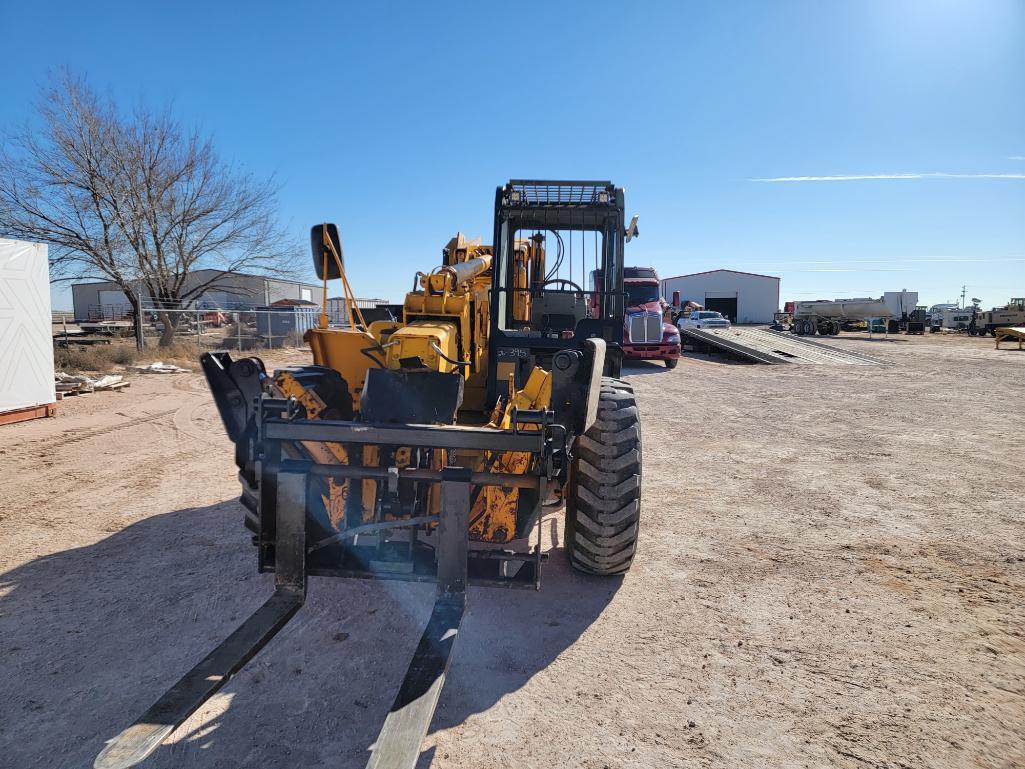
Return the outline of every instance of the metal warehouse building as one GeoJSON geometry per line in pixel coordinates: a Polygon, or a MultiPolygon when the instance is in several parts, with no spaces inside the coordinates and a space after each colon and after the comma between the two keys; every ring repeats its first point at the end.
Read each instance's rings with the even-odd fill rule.
{"type": "MultiPolygon", "coordinates": [[[[319,304],[322,299],[322,285],[254,275],[221,273],[221,271],[204,269],[191,272],[186,280],[186,288],[216,281],[190,305],[202,309],[248,309],[271,304],[282,299],[305,300],[319,304]]],[[[127,297],[114,282],[89,282],[72,284],[73,309],[76,320],[117,319],[128,314],[130,307],[127,297]]]]}
{"type": "Polygon", "coordinates": [[[780,277],[749,273],[726,269],[708,271],[666,278],[662,280],[663,297],[671,301],[674,293],[679,290],[681,302],[691,301],[701,304],[707,309],[717,311],[735,323],[771,323],[775,312],[779,309],[780,277]]]}

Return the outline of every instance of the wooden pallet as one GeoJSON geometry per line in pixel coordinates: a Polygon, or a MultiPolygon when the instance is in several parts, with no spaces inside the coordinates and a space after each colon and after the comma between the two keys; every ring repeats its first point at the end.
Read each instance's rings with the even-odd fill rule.
{"type": "Polygon", "coordinates": [[[60,382],[55,384],[55,388],[58,401],[67,396],[89,394],[89,393],[107,391],[119,391],[129,387],[131,382],[123,381],[99,388],[83,383],[60,382]]]}

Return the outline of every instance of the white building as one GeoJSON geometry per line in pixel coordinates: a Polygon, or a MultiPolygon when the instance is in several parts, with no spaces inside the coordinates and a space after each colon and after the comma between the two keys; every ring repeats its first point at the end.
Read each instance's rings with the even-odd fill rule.
{"type": "MultiPolygon", "coordinates": [[[[185,291],[197,285],[209,285],[200,295],[189,302],[187,306],[205,309],[250,309],[271,304],[282,299],[309,301],[319,305],[322,300],[322,285],[264,276],[225,272],[209,269],[191,271],[185,281],[185,291]]],[[[126,317],[130,310],[128,298],[117,284],[109,281],[72,283],[73,310],[77,320],[114,320],[126,317]]],[[[145,304],[152,302],[147,294],[145,304]]]]}
{"type": "Polygon", "coordinates": [[[672,301],[675,292],[679,291],[681,302],[692,301],[702,305],[707,309],[717,311],[735,323],[759,324],[772,322],[774,313],[779,310],[780,278],[726,269],[708,271],[666,278],[662,280],[663,297],[668,301],[672,301]]]}
{"type": "Polygon", "coordinates": [[[0,238],[0,425],[31,418],[54,415],[55,400],[54,363],[47,245],[0,238]]]}
{"type": "MultiPolygon", "coordinates": [[[[328,297],[327,302],[327,310],[329,321],[332,325],[348,325],[349,321],[346,315],[345,301],[344,297],[328,297]]],[[[356,298],[355,301],[356,306],[363,310],[389,304],[388,299],[368,299],[356,298]]],[[[369,324],[372,318],[364,318],[369,324]]],[[[401,319],[401,312],[398,317],[401,319]]]]}

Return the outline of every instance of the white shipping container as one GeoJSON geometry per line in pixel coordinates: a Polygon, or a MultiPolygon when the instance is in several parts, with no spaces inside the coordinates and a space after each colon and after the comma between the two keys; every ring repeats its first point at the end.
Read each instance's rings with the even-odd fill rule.
{"type": "Polygon", "coordinates": [[[967,329],[970,324],[973,317],[973,312],[971,308],[957,308],[944,310],[942,316],[942,327],[949,329],[967,329]]]}
{"type": "Polygon", "coordinates": [[[52,404],[56,401],[55,393],[51,306],[47,245],[0,238],[0,414],[52,404]]]}

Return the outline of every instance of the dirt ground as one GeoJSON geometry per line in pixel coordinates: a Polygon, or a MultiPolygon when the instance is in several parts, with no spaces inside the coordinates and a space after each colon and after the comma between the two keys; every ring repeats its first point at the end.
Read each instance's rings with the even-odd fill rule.
{"type": "MultiPolygon", "coordinates": [[[[449,678],[419,766],[443,769],[681,767],[1025,767],[1025,353],[994,350],[992,340],[930,337],[869,341],[852,335],[829,342],[886,359],[888,366],[760,366],[688,358],[673,372],[652,364],[628,370],[643,412],[644,472],[641,544],[633,570],[622,581],[583,577],[564,566],[558,514],[543,525],[553,550],[542,592],[473,589],[449,678]]],[[[200,374],[135,377],[129,390],[66,399],[57,418],[0,428],[0,764],[6,767],[88,767],[103,746],[270,594],[270,576],[258,574],[238,503],[232,452],[200,374]]],[[[362,767],[432,607],[431,586],[313,578],[307,604],[289,626],[144,765],[150,767],[362,767]]]]}

